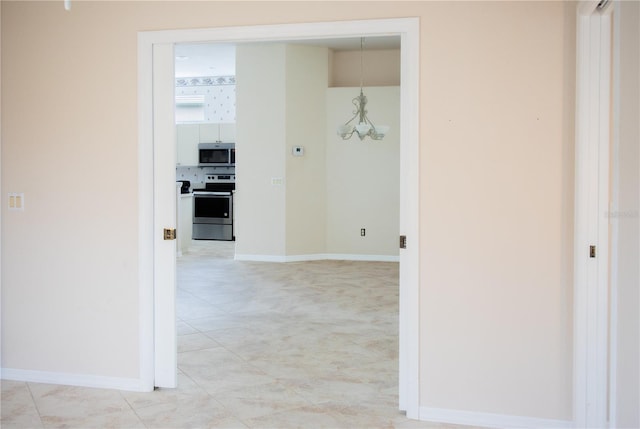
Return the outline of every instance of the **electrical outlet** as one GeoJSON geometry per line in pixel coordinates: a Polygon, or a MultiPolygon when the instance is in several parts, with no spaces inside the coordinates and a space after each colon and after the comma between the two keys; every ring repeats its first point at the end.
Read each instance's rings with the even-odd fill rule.
{"type": "Polygon", "coordinates": [[[365,228],[361,228],[360,233],[360,235],[364,237],[366,235],[366,231],[365,228]]]}
{"type": "Polygon", "coordinates": [[[8,209],[12,211],[23,211],[24,209],[24,193],[18,193],[12,192],[8,194],[8,209]]]}

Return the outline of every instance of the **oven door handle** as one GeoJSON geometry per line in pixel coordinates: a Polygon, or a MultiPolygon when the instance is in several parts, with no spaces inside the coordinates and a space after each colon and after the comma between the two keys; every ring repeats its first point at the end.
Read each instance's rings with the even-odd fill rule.
{"type": "Polygon", "coordinates": [[[194,191],[193,194],[195,196],[230,196],[233,194],[230,192],[225,192],[205,191],[194,191]]]}

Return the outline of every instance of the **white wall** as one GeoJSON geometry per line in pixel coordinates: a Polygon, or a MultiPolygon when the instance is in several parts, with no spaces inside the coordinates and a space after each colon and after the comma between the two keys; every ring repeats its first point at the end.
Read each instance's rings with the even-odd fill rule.
{"type": "Polygon", "coordinates": [[[614,111],[618,111],[618,127],[614,122],[614,165],[618,165],[618,175],[614,179],[613,196],[614,204],[610,219],[613,230],[617,231],[613,250],[618,256],[612,267],[617,307],[617,341],[616,358],[617,370],[614,408],[617,428],[640,428],[640,320],[639,316],[640,300],[640,270],[638,262],[640,258],[639,242],[640,238],[639,218],[640,180],[639,176],[640,166],[640,33],[638,24],[640,20],[640,2],[618,2],[614,11],[616,30],[614,38],[620,43],[614,61],[614,80],[617,84],[614,93],[614,111]]]}
{"type": "Polygon", "coordinates": [[[236,112],[236,219],[236,253],[242,255],[256,255],[283,256],[286,251],[286,187],[284,183],[286,172],[287,129],[286,114],[286,62],[287,46],[281,44],[255,45],[238,45],[236,52],[237,107],[236,112]],[[276,184],[272,184],[272,179],[277,179],[276,184]]]}
{"type": "Polygon", "coordinates": [[[364,92],[368,99],[367,109],[374,124],[391,126],[388,135],[382,140],[376,141],[366,138],[362,141],[355,135],[346,141],[336,134],[337,127],[352,117],[354,108],[351,100],[359,94],[359,88],[328,88],[327,93],[327,124],[326,128],[327,144],[327,254],[377,255],[393,257],[398,255],[399,211],[400,95],[399,87],[365,87],[364,92]],[[365,227],[366,235],[362,238],[359,231],[365,227]]]}
{"type": "Polygon", "coordinates": [[[319,47],[286,45],[239,45],[237,51],[237,146],[238,150],[236,255],[241,259],[262,255],[263,259],[279,258],[316,257],[329,254],[333,257],[397,258],[399,218],[399,87],[375,87],[365,89],[369,100],[370,120],[392,126],[389,135],[382,141],[360,140],[355,137],[345,143],[336,134],[336,127],[352,116],[353,105],[351,100],[359,94],[359,88],[327,88],[328,74],[328,49],[319,47]],[[293,146],[304,146],[305,154],[301,157],[292,156],[293,146]],[[274,135],[265,135],[266,126],[280,127],[274,135]],[[282,185],[271,185],[272,178],[282,178],[282,185]],[[360,237],[360,228],[366,228],[366,237],[360,237]]]}
{"type": "Polygon", "coordinates": [[[325,98],[328,76],[328,48],[288,45],[286,61],[286,151],[281,154],[286,160],[286,255],[311,255],[324,253],[326,244],[326,187],[324,178],[326,173],[325,148],[326,144],[325,131],[325,119],[326,115],[325,98]],[[292,157],[293,146],[304,146],[304,157],[292,157]]]}

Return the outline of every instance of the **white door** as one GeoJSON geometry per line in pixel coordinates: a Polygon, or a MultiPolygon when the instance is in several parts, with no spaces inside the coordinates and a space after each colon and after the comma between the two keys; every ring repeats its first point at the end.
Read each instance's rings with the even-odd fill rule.
{"type": "Polygon", "coordinates": [[[154,281],[155,285],[154,302],[154,352],[155,356],[154,369],[155,387],[177,387],[177,344],[175,299],[176,293],[176,260],[177,240],[164,240],[164,228],[176,229],[176,178],[175,174],[176,158],[176,131],[174,115],[174,93],[175,89],[174,56],[173,44],[154,44],[153,49],[153,114],[154,168],[154,281]]]}
{"type": "Polygon", "coordinates": [[[574,422],[577,427],[607,427],[608,415],[608,379],[611,368],[609,364],[609,218],[603,215],[608,212],[610,179],[609,166],[611,105],[611,37],[612,33],[611,8],[598,8],[598,2],[583,1],[579,6],[577,20],[577,83],[575,193],[574,304],[574,422]]]}

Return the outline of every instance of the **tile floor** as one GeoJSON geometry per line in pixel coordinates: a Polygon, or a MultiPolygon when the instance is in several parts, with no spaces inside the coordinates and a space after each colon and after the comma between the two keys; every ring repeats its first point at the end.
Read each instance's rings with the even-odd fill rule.
{"type": "Polygon", "coordinates": [[[179,385],[178,389],[159,389],[150,394],[8,381],[2,381],[2,428],[9,428],[407,428],[450,428],[455,426],[412,421],[397,410],[398,263],[326,261],[277,264],[233,261],[233,242],[194,241],[190,251],[178,259],[178,295],[177,304],[179,385]]]}

